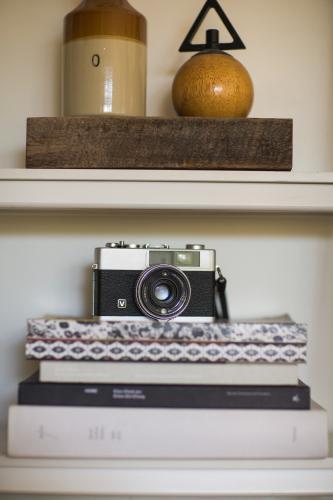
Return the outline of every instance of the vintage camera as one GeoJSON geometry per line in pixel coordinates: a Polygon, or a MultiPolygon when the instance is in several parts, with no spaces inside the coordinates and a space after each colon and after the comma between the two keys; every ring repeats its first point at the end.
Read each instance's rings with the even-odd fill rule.
{"type": "Polygon", "coordinates": [[[100,319],[112,321],[119,320],[142,320],[148,318],[161,321],[166,320],[189,321],[212,322],[215,318],[215,250],[205,249],[204,245],[189,244],[183,249],[173,249],[166,245],[154,246],[150,245],[126,244],[122,241],[118,243],[109,243],[104,247],[95,249],[95,263],[93,267],[94,310],[92,314],[100,319]]]}

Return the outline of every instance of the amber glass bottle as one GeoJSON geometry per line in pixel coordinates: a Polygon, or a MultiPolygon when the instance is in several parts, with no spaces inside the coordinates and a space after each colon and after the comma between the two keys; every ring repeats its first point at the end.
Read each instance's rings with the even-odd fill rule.
{"type": "Polygon", "coordinates": [[[84,115],[110,113],[138,116],[145,115],[146,95],[146,19],[130,5],[127,0],[83,0],[80,5],[66,16],[64,23],[63,111],[64,115],[84,115]]]}

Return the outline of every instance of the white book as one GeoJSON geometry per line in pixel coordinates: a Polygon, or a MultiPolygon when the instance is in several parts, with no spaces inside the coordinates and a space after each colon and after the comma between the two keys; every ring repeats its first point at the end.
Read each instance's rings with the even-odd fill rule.
{"type": "Polygon", "coordinates": [[[220,363],[166,363],[120,362],[68,361],[41,361],[40,366],[40,373],[39,378],[41,382],[76,383],[89,383],[164,384],[197,384],[214,385],[218,384],[229,385],[294,385],[298,383],[298,368],[297,364],[253,363],[226,364],[220,363]]]}
{"type": "Polygon", "coordinates": [[[215,410],[106,408],[35,406],[15,405],[9,409],[8,454],[13,457],[40,458],[133,458],[152,459],[271,459],[324,458],[328,456],[328,428],[326,412],[315,404],[311,410],[215,410]]]}

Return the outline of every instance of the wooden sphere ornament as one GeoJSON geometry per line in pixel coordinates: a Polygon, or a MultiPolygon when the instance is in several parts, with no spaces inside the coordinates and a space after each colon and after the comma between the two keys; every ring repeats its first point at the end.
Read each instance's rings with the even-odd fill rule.
{"type": "Polygon", "coordinates": [[[172,92],[173,103],[177,113],[182,116],[223,117],[247,117],[252,107],[254,93],[251,77],[243,65],[232,56],[222,52],[208,51],[194,56],[182,66],[176,75],[173,85],[172,92]]]}
{"type": "Polygon", "coordinates": [[[172,99],[176,112],[181,116],[239,118],[248,116],[253,103],[254,93],[252,80],[247,70],[237,59],[226,53],[223,49],[241,49],[245,48],[244,44],[216,0],[208,0],[181,46],[180,51],[199,51],[180,68],[174,80],[172,90],[172,99]],[[213,29],[207,30],[206,37],[206,44],[191,44],[192,40],[207,13],[212,7],[216,10],[232,37],[234,42],[228,43],[219,43],[219,30],[213,29]]]}

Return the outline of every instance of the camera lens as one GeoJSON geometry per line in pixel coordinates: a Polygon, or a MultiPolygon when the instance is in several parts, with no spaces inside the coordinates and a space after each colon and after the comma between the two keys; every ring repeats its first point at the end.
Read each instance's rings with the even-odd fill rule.
{"type": "Polygon", "coordinates": [[[154,294],[157,300],[161,301],[165,301],[169,299],[171,295],[171,291],[169,286],[165,284],[160,284],[155,287],[154,294]]]}
{"type": "Polygon", "coordinates": [[[189,304],[191,296],[191,288],[189,280],[183,271],[174,266],[163,264],[158,264],[150,267],[143,271],[139,277],[136,285],[135,292],[136,303],[143,314],[150,318],[158,320],[168,320],[176,317],[183,313],[189,304]]]}

